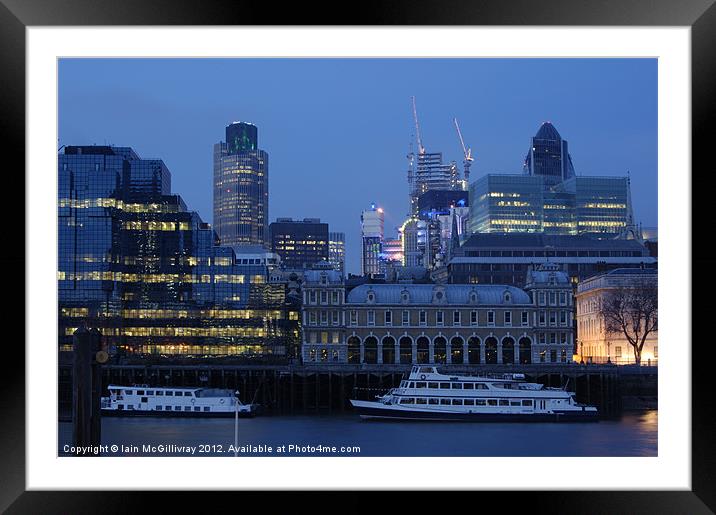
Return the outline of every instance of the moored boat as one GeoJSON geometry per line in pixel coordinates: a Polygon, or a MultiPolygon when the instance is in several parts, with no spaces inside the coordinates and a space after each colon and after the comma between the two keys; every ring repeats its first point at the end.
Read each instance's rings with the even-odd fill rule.
{"type": "Polygon", "coordinates": [[[441,375],[434,366],[413,366],[407,379],[402,380],[400,385],[374,401],[350,400],[351,404],[363,419],[430,420],[482,421],[487,422],[526,421],[597,421],[598,408],[576,402],[575,395],[564,388],[550,388],[537,383],[526,382],[524,374],[503,374],[484,376],[441,375]]]}
{"type": "Polygon", "coordinates": [[[254,417],[259,406],[255,404],[243,404],[238,397],[238,393],[228,389],[209,388],[195,387],[153,387],[146,385],[120,386],[115,385],[108,386],[109,396],[101,398],[101,408],[102,416],[144,416],[167,417],[229,417],[238,415],[240,417],[254,417]]]}

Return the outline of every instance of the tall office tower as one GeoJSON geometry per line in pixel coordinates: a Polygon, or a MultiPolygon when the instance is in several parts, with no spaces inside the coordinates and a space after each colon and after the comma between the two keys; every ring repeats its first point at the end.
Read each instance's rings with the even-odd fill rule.
{"type": "Polygon", "coordinates": [[[419,197],[428,191],[439,190],[462,190],[464,183],[461,179],[457,165],[454,161],[444,164],[442,153],[418,153],[414,162],[411,157],[409,176],[411,215],[418,215],[419,211],[418,202],[419,197]]]}
{"type": "Polygon", "coordinates": [[[332,265],[333,269],[338,271],[342,277],[345,276],[345,233],[341,232],[329,232],[329,263],[332,265]]]}
{"type": "Polygon", "coordinates": [[[268,262],[239,263],[232,247],[216,246],[216,233],[196,212],[189,211],[181,197],[170,193],[170,172],[161,160],[140,158],[131,148],[102,146],[66,146],[58,158],[58,257],[59,345],[61,351],[71,351],[73,331],[83,323],[101,330],[110,353],[120,355],[189,355],[204,356],[285,355],[295,347],[291,341],[297,330],[297,314],[280,294],[263,303],[251,302],[254,288],[266,284],[268,277],[268,262]]]}
{"type": "Polygon", "coordinates": [[[381,257],[383,249],[384,231],[384,216],[382,208],[378,207],[373,203],[369,209],[364,211],[361,216],[361,227],[362,243],[361,266],[362,275],[382,274],[381,257]]]}
{"type": "Polygon", "coordinates": [[[402,266],[403,260],[403,248],[402,235],[399,234],[398,238],[389,238],[384,240],[383,247],[383,252],[382,259],[387,264],[398,264],[402,266]]]}
{"type": "Polygon", "coordinates": [[[258,148],[258,137],[256,125],[243,122],[234,122],[226,127],[226,141],[214,144],[214,197],[213,201],[214,227],[219,237],[221,245],[231,246],[245,244],[268,245],[268,199],[268,154],[258,148]]]}
{"type": "Polygon", "coordinates": [[[323,223],[317,218],[306,218],[302,220],[294,220],[290,218],[279,218],[274,222],[270,224],[270,230],[271,250],[280,256],[282,267],[286,270],[298,270],[311,269],[313,265],[321,261],[329,261],[329,238],[328,223],[323,223]]]}
{"type": "Polygon", "coordinates": [[[531,144],[524,163],[523,172],[527,175],[545,177],[547,184],[555,184],[574,177],[575,173],[568,147],[567,141],[562,139],[555,127],[549,122],[544,122],[531,140],[531,144]]]}

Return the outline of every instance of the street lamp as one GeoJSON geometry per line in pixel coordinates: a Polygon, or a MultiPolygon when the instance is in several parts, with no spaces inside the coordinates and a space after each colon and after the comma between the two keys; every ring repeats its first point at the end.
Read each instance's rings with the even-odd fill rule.
{"type": "Polygon", "coordinates": [[[610,353],[610,349],[611,343],[608,339],[607,342],[608,358],[607,363],[610,364],[611,364],[610,353]]]}
{"type": "Polygon", "coordinates": [[[578,340],[580,348],[580,364],[584,364],[583,348],[583,344],[584,344],[583,340],[578,340]]]}
{"type": "Polygon", "coordinates": [[[239,392],[237,389],[234,393],[235,397],[235,404],[234,402],[235,410],[235,417],[234,438],[234,457],[238,457],[238,429],[239,407],[239,392]]]}

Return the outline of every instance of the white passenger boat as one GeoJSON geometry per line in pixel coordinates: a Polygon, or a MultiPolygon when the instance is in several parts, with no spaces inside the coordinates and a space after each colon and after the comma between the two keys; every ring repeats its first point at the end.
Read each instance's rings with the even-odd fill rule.
{"type": "Polygon", "coordinates": [[[257,410],[257,404],[244,404],[235,396],[235,392],[229,389],[174,387],[153,387],[146,385],[120,386],[108,385],[109,397],[101,398],[101,408],[102,416],[143,416],[176,417],[228,417],[235,416],[238,410],[239,417],[251,417],[255,415],[257,410]]]}
{"type": "Polygon", "coordinates": [[[431,420],[492,421],[498,422],[511,421],[580,421],[597,420],[597,407],[577,403],[573,394],[565,389],[545,387],[538,383],[526,382],[524,374],[507,374],[487,376],[453,376],[440,374],[434,366],[413,366],[407,380],[402,380],[399,386],[390,390],[387,394],[377,397],[377,401],[349,400],[362,419],[408,419],[431,420]]]}

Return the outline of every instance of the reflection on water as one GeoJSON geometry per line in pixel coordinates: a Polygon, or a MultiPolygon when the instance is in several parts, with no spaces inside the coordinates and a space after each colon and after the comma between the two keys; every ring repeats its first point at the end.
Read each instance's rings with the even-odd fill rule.
{"type": "MultiPolygon", "coordinates": [[[[336,415],[265,416],[239,420],[239,436],[240,454],[246,456],[310,456],[314,455],[347,456],[580,456],[657,456],[658,411],[625,414],[621,419],[589,423],[478,423],[362,421],[354,414],[336,415]],[[360,451],[347,452],[315,450],[321,447],[360,447],[360,451]],[[276,450],[285,445],[283,454],[276,450]]],[[[189,456],[192,451],[176,447],[196,447],[192,455],[233,456],[234,420],[229,419],[105,418],[102,423],[102,445],[135,446],[138,451],[123,453],[129,455],[189,456]],[[142,452],[143,445],[164,446],[165,452],[142,452]],[[200,453],[198,449],[203,444],[207,453],[200,453]]],[[[64,454],[63,447],[71,443],[71,423],[59,423],[59,454],[64,454]]],[[[119,452],[106,452],[102,455],[123,455],[119,452]]]]}

